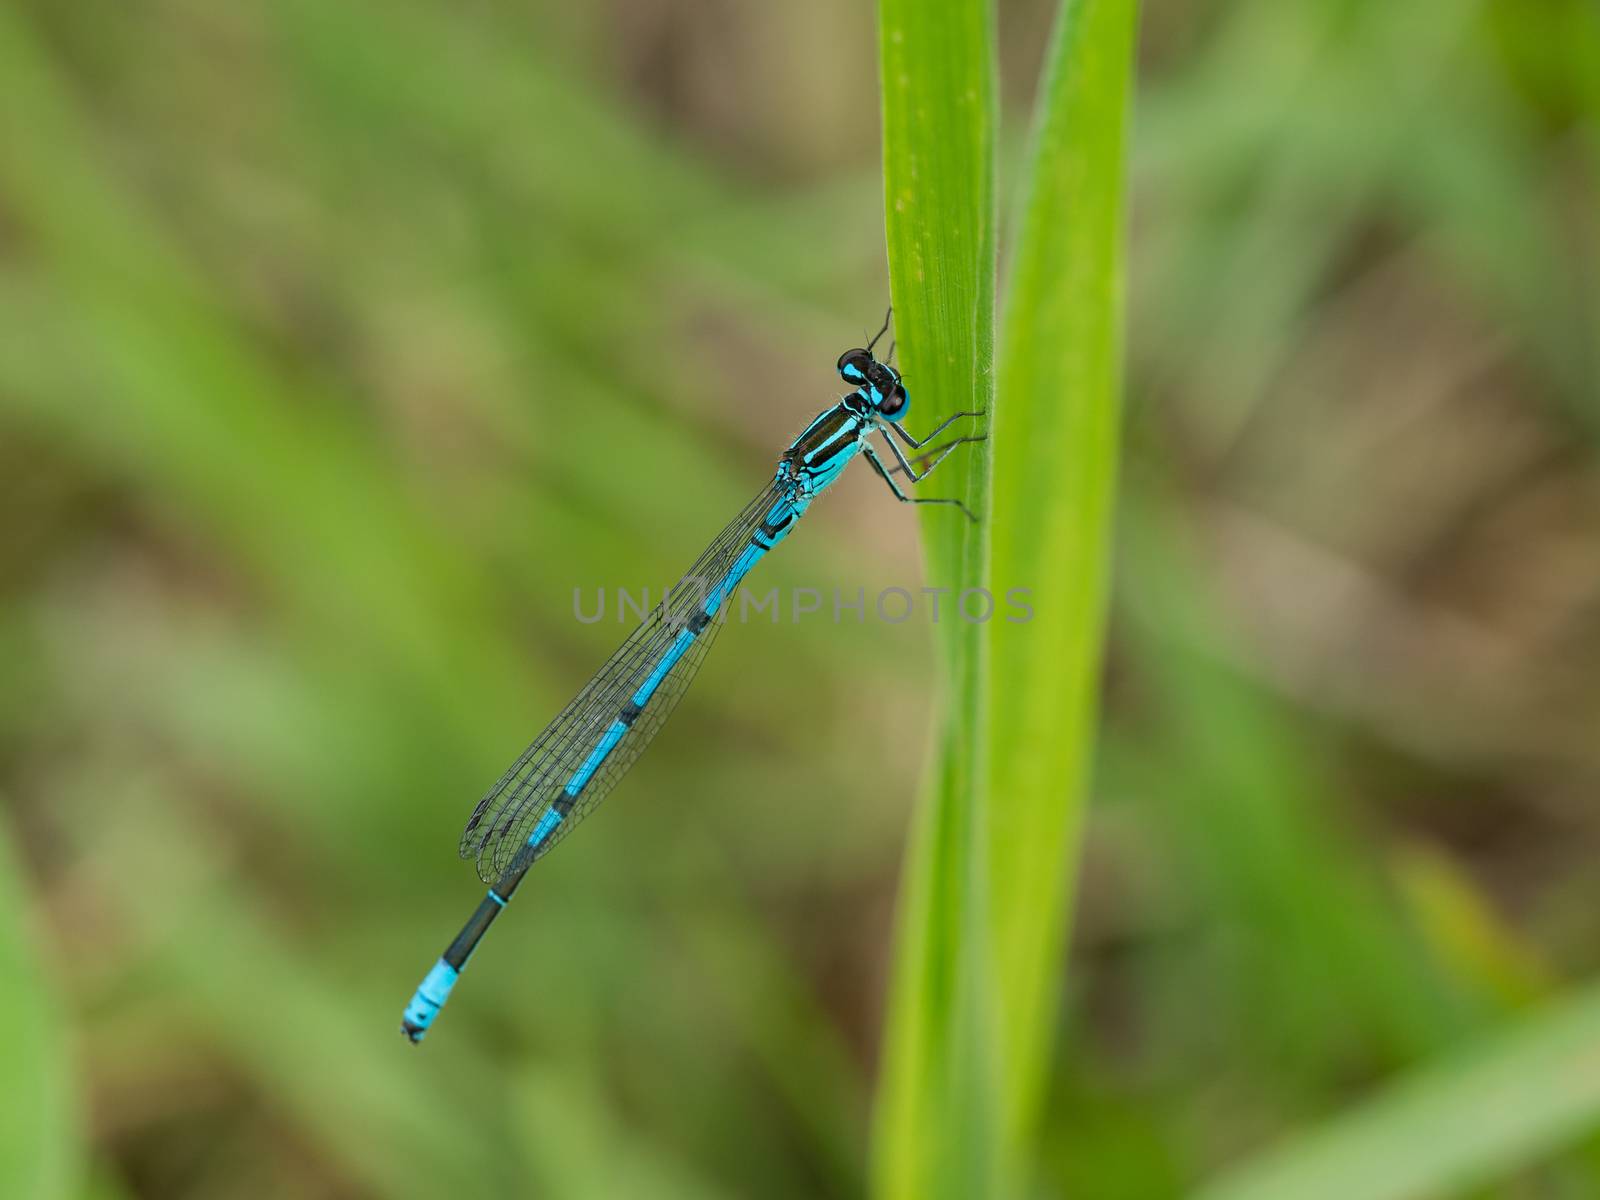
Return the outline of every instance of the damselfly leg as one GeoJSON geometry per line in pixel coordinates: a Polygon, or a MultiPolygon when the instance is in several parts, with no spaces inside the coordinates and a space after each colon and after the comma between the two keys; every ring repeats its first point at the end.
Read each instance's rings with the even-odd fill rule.
{"type": "Polygon", "coordinates": [[[964,444],[987,441],[987,434],[963,436],[914,456],[904,457],[892,442],[887,443],[902,465],[889,468],[889,475],[905,473],[913,484],[922,480],[954,449],[964,444]],[[928,463],[918,471],[915,465],[928,463]]]}
{"type": "MultiPolygon", "coordinates": [[[[882,478],[898,501],[903,503],[918,504],[940,504],[957,506],[975,524],[979,518],[960,500],[953,498],[913,497],[904,493],[880,460],[870,444],[863,445],[863,452],[878,475],[882,478]]],[[[890,442],[890,446],[898,456],[900,451],[890,442]]],[[[927,470],[921,476],[913,477],[919,479],[926,476],[927,470]]],[[[906,464],[908,472],[910,464],[906,464]]]]}
{"type": "Polygon", "coordinates": [[[921,449],[951,425],[962,418],[986,416],[986,410],[967,411],[963,410],[952,414],[921,439],[917,439],[897,424],[891,426],[895,434],[907,445],[915,449],[921,449]]]}

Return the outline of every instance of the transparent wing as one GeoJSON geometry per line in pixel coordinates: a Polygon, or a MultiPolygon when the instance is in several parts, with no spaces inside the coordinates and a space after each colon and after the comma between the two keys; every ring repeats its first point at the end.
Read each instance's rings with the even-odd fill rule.
{"type": "MultiPolygon", "coordinates": [[[[786,494],[776,481],[752,500],[721,532],[702,555],[570,703],[530,745],[476,806],[464,829],[459,848],[460,856],[473,859],[484,882],[494,882],[526,848],[527,838],[669,650],[714,585],[724,579],[768,513],[786,494]]],[[[702,628],[579,793],[570,811],[538,846],[531,858],[539,858],[569,833],[616,785],[663,725],[694,678],[723,622],[718,618],[702,628]]],[[[726,614],[726,598],[719,616],[726,614]]]]}

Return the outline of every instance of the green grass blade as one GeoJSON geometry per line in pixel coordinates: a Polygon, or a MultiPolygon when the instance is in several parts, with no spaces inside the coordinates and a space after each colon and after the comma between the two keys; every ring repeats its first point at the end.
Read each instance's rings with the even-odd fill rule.
{"type": "Polygon", "coordinates": [[[7,838],[0,829],[0,976],[6,983],[0,990],[0,1027],[6,1031],[7,1050],[0,1058],[0,1091],[8,1100],[8,1118],[0,1123],[0,1195],[48,1200],[73,1194],[81,1173],[72,1110],[72,1079],[61,1018],[43,978],[26,929],[24,887],[7,838]]]}
{"type": "Polygon", "coordinates": [[[1024,623],[999,618],[991,624],[989,741],[991,909],[1007,1135],[1019,1146],[1034,1118],[1047,1071],[1064,925],[1075,878],[1078,834],[1092,755],[1120,425],[1126,154],[1137,9],[1136,0],[1063,0],[1048,53],[1039,97],[1005,305],[994,430],[990,586],[997,592],[1029,588],[1034,616],[1024,623]]]}
{"type": "MultiPolygon", "coordinates": [[[[997,414],[995,452],[1006,467],[987,503],[985,458],[967,455],[968,474],[941,488],[979,505],[990,519],[978,530],[928,523],[930,577],[950,588],[1019,586],[1048,594],[1051,611],[1024,624],[979,626],[952,619],[942,628],[954,700],[931,795],[920,817],[907,868],[880,1114],[878,1184],[883,1195],[926,1195],[947,1181],[968,1195],[1009,1175],[1040,1095],[1054,983],[1093,708],[1103,613],[1120,382],[1124,148],[1136,6],[1127,0],[1064,5],[1051,48],[1028,168],[1001,372],[1003,400],[1017,408],[997,414]],[[983,571],[984,535],[994,529],[993,569],[983,571]],[[993,673],[985,677],[985,635],[994,629],[993,673]],[[1000,812],[985,811],[989,794],[1005,798],[1000,812]]],[[[993,240],[983,232],[992,204],[992,127],[975,122],[974,98],[993,94],[984,42],[990,15],[977,7],[911,12],[883,4],[886,196],[892,277],[907,371],[919,403],[934,397],[933,415],[989,402],[985,376],[992,336],[987,303],[993,240]]]]}
{"type": "MultiPolygon", "coordinates": [[[[896,958],[888,1005],[874,1147],[875,1190],[880,1196],[917,1198],[992,1194],[999,1133],[990,1079],[994,1061],[985,997],[987,919],[983,873],[982,627],[954,620],[947,598],[939,630],[951,697],[935,769],[908,847],[898,918],[896,958]]],[[[884,0],[880,7],[886,230],[900,359],[913,401],[913,431],[928,428],[947,412],[988,407],[992,390],[995,265],[995,41],[993,9],[985,0],[884,0]]],[[[981,583],[987,525],[975,526],[937,505],[925,523],[931,585],[958,590],[981,583]]],[[[982,446],[953,457],[940,472],[937,494],[964,497],[974,509],[986,509],[987,456],[982,446]]]]}
{"type": "MultiPolygon", "coordinates": [[[[913,403],[912,430],[929,427],[953,411],[988,407],[993,390],[996,230],[994,157],[996,132],[994,13],[985,0],[884,0],[880,7],[886,233],[898,352],[913,403]]],[[[934,584],[977,578],[986,526],[974,531],[946,512],[930,511],[924,524],[934,584]]],[[[975,453],[956,455],[939,470],[939,493],[983,504],[987,490],[987,455],[975,453]]]]}
{"type": "Polygon", "coordinates": [[[1411,1074],[1366,1103],[1246,1165],[1200,1192],[1198,1200],[1267,1200],[1282,1197],[1315,1200],[1360,1196],[1367,1200],[1403,1200],[1449,1194],[1488,1181],[1561,1148],[1600,1121],[1600,987],[1592,986],[1520,1026],[1411,1074]]]}

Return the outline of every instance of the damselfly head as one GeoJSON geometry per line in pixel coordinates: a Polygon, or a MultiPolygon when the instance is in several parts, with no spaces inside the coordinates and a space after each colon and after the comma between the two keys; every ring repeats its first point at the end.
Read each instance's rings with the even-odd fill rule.
{"type": "Polygon", "coordinates": [[[853,386],[859,386],[868,382],[870,369],[877,364],[868,350],[859,348],[848,350],[841,355],[837,364],[837,369],[842,378],[853,386]]]}
{"type": "Polygon", "coordinates": [[[895,383],[885,392],[875,396],[877,413],[891,422],[899,422],[905,417],[910,405],[909,394],[896,374],[895,383]]]}
{"type": "Polygon", "coordinates": [[[894,368],[876,360],[867,349],[853,349],[847,351],[840,357],[837,368],[842,378],[857,388],[873,410],[885,419],[896,421],[902,419],[909,406],[909,397],[901,381],[901,376],[894,368]]]}

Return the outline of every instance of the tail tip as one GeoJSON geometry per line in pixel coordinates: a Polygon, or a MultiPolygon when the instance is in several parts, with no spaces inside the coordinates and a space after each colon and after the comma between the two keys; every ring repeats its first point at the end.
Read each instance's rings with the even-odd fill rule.
{"type": "Polygon", "coordinates": [[[428,973],[403,1012],[401,1031],[412,1044],[420,1043],[448,997],[450,990],[459,975],[459,969],[441,958],[428,973]]]}

